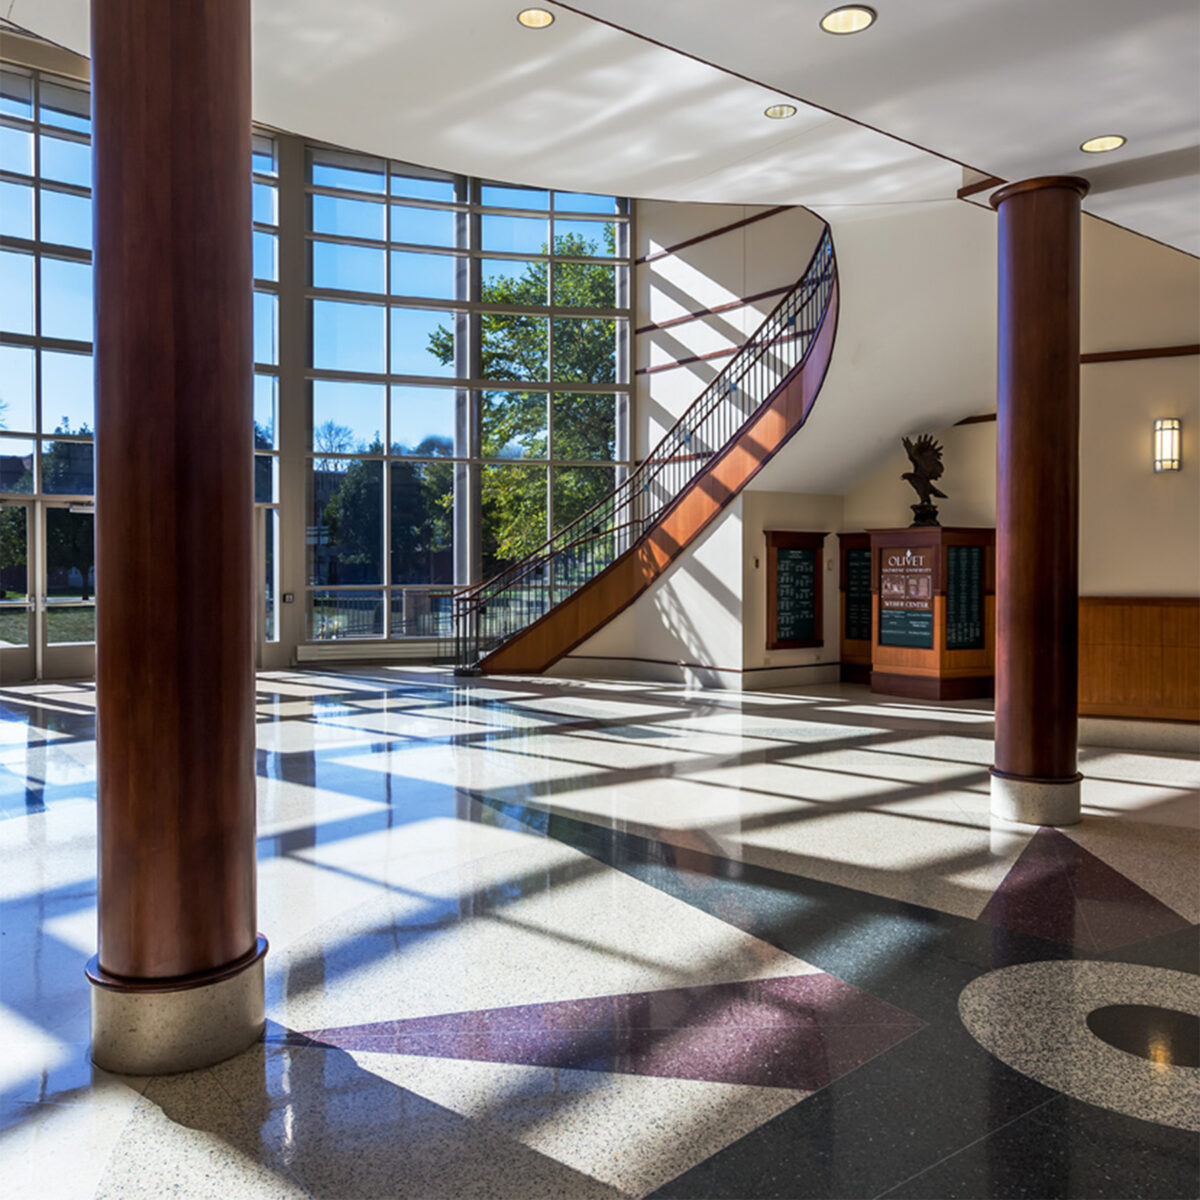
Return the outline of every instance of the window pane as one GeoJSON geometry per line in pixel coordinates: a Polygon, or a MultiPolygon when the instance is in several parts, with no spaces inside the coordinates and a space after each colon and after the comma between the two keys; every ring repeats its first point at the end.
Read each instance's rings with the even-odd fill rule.
{"type": "Polygon", "coordinates": [[[277,175],[275,140],[271,137],[255,134],[252,138],[252,171],[262,174],[277,175]]]}
{"type": "Polygon", "coordinates": [[[310,583],[334,585],[382,583],[383,533],[382,488],[383,462],[378,460],[320,457],[313,460],[310,484],[311,522],[309,541],[310,583]]]}
{"type": "Polygon", "coordinates": [[[556,211],[610,214],[619,211],[616,198],[612,196],[569,192],[554,192],[554,206],[556,211]]]}
{"type": "Polygon", "coordinates": [[[414,199],[450,202],[455,200],[455,181],[420,177],[413,175],[398,174],[393,172],[391,179],[391,192],[392,196],[414,199]]]}
{"type": "Polygon", "coordinates": [[[383,241],[385,235],[384,229],[385,213],[384,204],[377,202],[314,194],[312,198],[312,227],[313,232],[383,241]]]}
{"type": "Polygon", "coordinates": [[[396,584],[449,584],[453,582],[453,556],[452,543],[454,466],[450,463],[413,463],[391,464],[391,583],[396,584]]]}
{"type": "Polygon", "coordinates": [[[31,493],[34,489],[33,471],[34,453],[34,443],[30,440],[0,436],[0,492],[31,493]]]}
{"type": "Polygon", "coordinates": [[[548,264],[544,261],[499,260],[483,259],[481,263],[481,300],[487,303],[539,306],[547,304],[548,264]]]}
{"type": "MultiPolygon", "coordinates": [[[[4,570],[0,566],[0,647],[27,646],[29,642],[29,623],[30,609],[4,600],[4,592],[3,581],[6,577],[4,570]]],[[[4,535],[2,531],[5,519],[10,514],[0,511],[0,540],[4,535]]],[[[10,597],[14,594],[12,589],[8,589],[10,597]]]]}
{"type": "Polygon", "coordinates": [[[311,244],[312,256],[312,282],[314,287],[363,292],[382,293],[385,289],[386,262],[384,248],[379,248],[315,241],[311,244]]]}
{"type": "Polygon", "coordinates": [[[278,297],[271,293],[255,291],[254,295],[253,318],[254,357],[256,363],[267,365],[278,365],[278,297]]]}
{"type": "Polygon", "coordinates": [[[312,366],[322,369],[358,372],[384,373],[386,367],[385,308],[378,306],[315,299],[311,304],[313,345],[312,366]]]}
{"type": "Polygon", "coordinates": [[[616,320],[556,318],[554,324],[555,375],[560,380],[599,383],[613,383],[616,378],[616,320]]]}
{"type": "Polygon", "coordinates": [[[44,188],[40,190],[40,236],[42,241],[86,249],[92,249],[92,209],[90,197],[57,192],[44,188]]]}
{"type": "Polygon", "coordinates": [[[548,248],[548,223],[545,219],[484,215],[481,219],[481,242],[483,251],[498,251],[508,253],[546,253],[548,248]]]}
{"type": "MultiPolygon", "coordinates": [[[[0,602],[27,599],[29,594],[28,581],[28,508],[14,506],[0,509],[0,602]]],[[[19,618],[10,612],[6,614],[0,608],[0,644],[25,644],[24,637],[18,643],[13,636],[14,630],[23,636],[26,619],[23,612],[19,618]]]]}
{"type": "Polygon", "coordinates": [[[465,286],[460,289],[457,284],[461,264],[465,284],[466,260],[455,256],[392,250],[391,255],[391,294],[440,299],[452,299],[465,297],[465,286]]]}
{"type": "Polygon", "coordinates": [[[32,80],[29,75],[5,69],[0,71],[0,114],[28,118],[32,118],[32,80]]]}
{"type": "Polygon", "coordinates": [[[314,380],[311,385],[312,399],[312,434],[310,447],[319,454],[384,453],[386,387],[382,384],[314,380]]]}
{"type": "Polygon", "coordinates": [[[452,456],[455,452],[455,418],[457,392],[451,389],[393,386],[391,390],[391,453],[427,457],[452,456]]]}
{"type": "Polygon", "coordinates": [[[34,257],[28,254],[0,251],[0,330],[22,333],[32,333],[34,328],[34,257]]]}
{"type": "Polygon", "coordinates": [[[484,205],[504,208],[542,210],[549,209],[549,193],[543,190],[497,185],[483,185],[481,189],[481,201],[484,205]]]}
{"type": "Polygon", "coordinates": [[[556,218],[554,222],[554,253],[561,255],[584,257],[607,257],[616,254],[616,232],[614,223],[580,220],[567,220],[556,218]]]}
{"type": "Polygon", "coordinates": [[[505,391],[489,391],[480,393],[480,417],[482,458],[545,458],[547,454],[547,397],[546,393],[505,391]]]}
{"type": "Polygon", "coordinates": [[[614,394],[555,394],[553,401],[553,457],[562,460],[610,460],[616,457],[616,406],[614,394]]]}
{"type": "Polygon", "coordinates": [[[614,488],[614,469],[610,467],[555,467],[553,471],[554,526],[556,531],[571,524],[603,500],[614,488]]]}
{"type": "Polygon", "coordinates": [[[311,636],[313,640],[328,640],[382,637],[384,632],[384,595],[382,591],[355,592],[315,591],[310,600],[311,636]]]}
{"type": "Polygon", "coordinates": [[[309,150],[310,178],[313,185],[383,194],[385,190],[386,167],[382,160],[350,153],[331,150],[309,150]]]}
{"type": "Polygon", "coordinates": [[[481,366],[483,377],[489,379],[525,381],[545,381],[548,377],[548,319],[544,317],[510,314],[485,314],[480,317],[481,329],[481,366]]]}
{"type": "Polygon", "coordinates": [[[41,332],[43,336],[84,341],[92,341],[93,300],[91,264],[41,256],[40,271],[41,332]]]}
{"type": "Polygon", "coordinates": [[[264,635],[266,641],[273,642],[279,639],[278,609],[277,568],[276,546],[278,541],[279,512],[275,510],[267,510],[264,515],[264,599],[264,635]]]}
{"type": "Polygon", "coordinates": [[[391,223],[390,240],[395,243],[407,243],[449,248],[456,247],[456,228],[459,215],[452,211],[431,209],[393,204],[391,208],[391,223]]]}
{"type": "Polygon", "coordinates": [[[45,613],[47,644],[87,643],[95,641],[95,605],[60,607],[50,604],[45,613]]]}
{"type": "Polygon", "coordinates": [[[89,442],[54,441],[42,443],[41,465],[42,471],[42,490],[47,493],[69,495],[93,495],[94,488],[93,444],[89,442]]]}
{"type": "Polygon", "coordinates": [[[0,169],[16,173],[33,176],[33,141],[31,132],[0,124],[0,169]]]}
{"type": "Polygon", "coordinates": [[[91,149],[87,143],[76,142],[43,134],[39,137],[40,147],[40,173],[43,178],[82,186],[91,187],[91,149]]]}
{"type": "Polygon", "coordinates": [[[391,373],[399,375],[447,376],[455,374],[455,331],[457,322],[453,313],[421,309],[393,308],[391,312],[391,373]]]}
{"type": "Polygon", "coordinates": [[[34,410],[34,351],[30,348],[0,345],[0,429],[31,432],[35,431],[34,410]]]}
{"type": "Polygon", "coordinates": [[[92,355],[42,351],[41,356],[41,380],[42,430],[43,434],[90,435],[94,429],[94,381],[92,355]]]}
{"type": "Polygon", "coordinates": [[[277,201],[278,193],[276,186],[255,181],[252,190],[252,207],[253,221],[261,224],[276,225],[278,221],[277,201]]]}
{"type": "Polygon", "coordinates": [[[87,89],[71,87],[50,81],[42,77],[38,84],[39,119],[42,123],[82,132],[88,132],[90,127],[89,96],[87,89]]]}
{"type": "Polygon", "coordinates": [[[559,306],[581,308],[615,308],[617,304],[616,272],[625,270],[605,264],[577,263],[555,263],[553,268],[554,282],[554,303],[559,306]]]}
{"type": "Polygon", "coordinates": [[[529,554],[546,541],[546,469],[542,467],[499,465],[489,465],[482,468],[482,533],[483,575],[487,578],[529,554]]]}
{"type": "Polygon", "coordinates": [[[260,455],[254,455],[254,499],[256,503],[272,503],[276,498],[276,457],[272,455],[260,455]]]}
{"type": "MultiPolygon", "coordinates": [[[[50,599],[88,600],[94,598],[94,514],[90,512],[74,512],[62,507],[46,507],[45,520],[47,562],[47,594],[50,599]]],[[[85,641],[94,639],[94,632],[89,637],[64,637],[63,640],[85,641]]]]}
{"type": "Polygon", "coordinates": [[[453,606],[452,593],[448,591],[435,591],[425,587],[394,588],[391,594],[391,638],[406,637],[431,638],[453,636],[453,606]]]}
{"type": "Polygon", "coordinates": [[[255,230],[253,234],[253,271],[255,279],[277,281],[277,235],[255,230]]]}
{"type": "Polygon", "coordinates": [[[29,185],[0,181],[0,236],[4,236],[33,239],[33,187],[29,185]]]}
{"type": "Polygon", "coordinates": [[[278,380],[272,375],[256,374],[254,380],[253,408],[254,414],[254,444],[256,449],[276,449],[275,438],[278,380]]]}

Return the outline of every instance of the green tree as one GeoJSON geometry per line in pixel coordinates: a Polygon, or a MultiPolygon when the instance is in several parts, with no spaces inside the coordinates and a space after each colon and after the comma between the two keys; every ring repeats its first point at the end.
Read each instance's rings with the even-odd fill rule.
{"type": "Polygon", "coordinates": [[[72,512],[68,509],[48,508],[46,512],[46,533],[47,567],[51,570],[78,570],[82,579],[80,600],[91,600],[90,573],[94,564],[94,517],[90,514],[72,512]]]}
{"type": "MultiPolygon", "coordinates": [[[[453,582],[452,546],[454,466],[448,461],[398,462],[391,464],[390,494],[391,510],[391,583],[397,585],[447,584],[453,582]]],[[[449,456],[454,448],[447,438],[428,437],[412,450],[415,455],[437,459],[449,456]]]]}
{"type": "MultiPolygon", "coordinates": [[[[52,508],[46,512],[46,546],[48,571],[77,569],[82,579],[80,600],[91,600],[90,573],[94,564],[94,519],[93,515],[52,508]]],[[[94,448],[92,442],[55,440],[42,455],[42,488],[44,492],[61,495],[91,495],[94,489],[94,448]]],[[[68,420],[64,417],[54,432],[58,436],[66,435],[70,427],[68,420]]],[[[79,435],[90,436],[92,430],[85,424],[77,431],[79,435]]]]}
{"type": "MultiPolygon", "coordinates": [[[[484,378],[527,385],[489,390],[480,395],[481,452],[486,459],[576,459],[601,462],[614,456],[612,395],[560,394],[555,397],[554,445],[547,445],[547,391],[535,386],[547,378],[548,338],[553,336],[555,375],[561,381],[608,385],[615,382],[615,322],[608,319],[556,318],[553,323],[542,313],[524,311],[481,315],[481,367],[484,378]]],[[[498,465],[483,468],[482,495],[485,576],[534,551],[546,538],[546,471],[532,466],[498,465]]],[[[585,309],[615,308],[614,269],[607,263],[558,263],[554,265],[554,301],[557,306],[585,309]]],[[[612,471],[588,467],[554,469],[555,523],[560,529],[600,501],[612,487],[612,471]]],[[[520,274],[500,277],[482,285],[481,300],[487,304],[517,308],[545,308],[549,289],[547,263],[534,261],[520,274]]],[[[555,238],[554,254],[566,257],[612,256],[615,244],[615,226],[606,223],[599,241],[568,233],[555,238]]],[[[443,325],[430,337],[429,350],[443,365],[454,361],[453,331],[443,325]]]]}
{"type": "Polygon", "coordinates": [[[0,598],[4,598],[8,589],[12,589],[20,595],[27,591],[27,585],[22,568],[27,568],[26,510],[22,507],[0,509],[0,598]]]}
{"type": "MultiPolygon", "coordinates": [[[[338,549],[337,558],[330,565],[332,574],[338,572],[337,564],[361,567],[362,582],[380,582],[378,568],[382,551],[382,468],[379,460],[353,460],[346,469],[337,487],[323,508],[321,520],[328,530],[329,539],[338,549]]],[[[346,460],[333,460],[324,464],[317,459],[314,464],[314,476],[320,476],[337,462],[346,460]]],[[[383,444],[377,440],[367,451],[372,454],[383,454],[383,444]]],[[[356,582],[332,577],[323,582],[334,583],[356,582]]]]}

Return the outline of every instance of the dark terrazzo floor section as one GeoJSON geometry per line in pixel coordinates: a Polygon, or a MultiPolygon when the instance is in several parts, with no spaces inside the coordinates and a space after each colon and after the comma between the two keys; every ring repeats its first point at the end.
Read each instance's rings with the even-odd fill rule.
{"type": "MultiPolygon", "coordinates": [[[[690,850],[684,859],[667,844],[524,806],[475,796],[497,819],[545,834],[746,931],[923,1020],[929,1026],[866,1063],[659,1189],[654,1197],[812,1200],[890,1196],[939,1198],[1036,1197],[1110,1197],[1194,1200],[1200,1190],[1200,1143],[1193,1134],[1126,1117],[1067,1098],[997,1061],[965,1030],[958,1016],[958,998],[965,985],[987,972],[1018,963],[1074,958],[1130,962],[1195,972],[1200,955],[1200,928],[1163,929],[1152,905],[1145,939],[1098,952],[981,920],[972,920],[690,850]]],[[[1125,912],[1121,928],[1136,935],[1125,912]]]]}

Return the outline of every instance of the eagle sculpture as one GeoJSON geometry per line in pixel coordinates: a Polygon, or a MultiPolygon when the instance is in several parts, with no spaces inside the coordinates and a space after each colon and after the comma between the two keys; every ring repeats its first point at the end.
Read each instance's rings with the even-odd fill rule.
{"type": "Polygon", "coordinates": [[[941,477],[944,471],[942,460],[942,446],[929,435],[921,435],[914,442],[905,436],[902,440],[913,469],[900,477],[909,482],[919,496],[920,503],[911,506],[915,516],[914,525],[938,525],[936,506],[931,503],[931,497],[948,498],[946,494],[937,488],[932,481],[941,477]]]}

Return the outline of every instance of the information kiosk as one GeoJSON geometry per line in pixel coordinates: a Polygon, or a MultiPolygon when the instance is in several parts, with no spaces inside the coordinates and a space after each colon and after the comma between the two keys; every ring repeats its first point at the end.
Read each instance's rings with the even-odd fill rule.
{"type": "Polygon", "coordinates": [[[994,529],[929,527],[869,531],[872,602],[871,687],[874,692],[925,699],[959,699],[992,696],[994,686],[994,529]]]}

